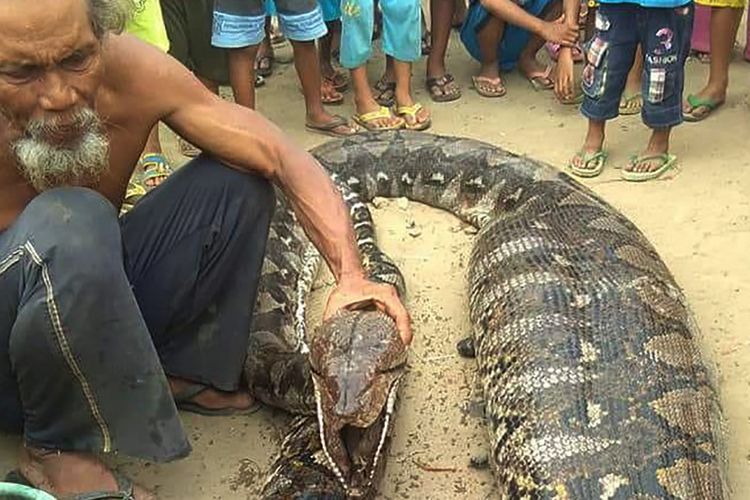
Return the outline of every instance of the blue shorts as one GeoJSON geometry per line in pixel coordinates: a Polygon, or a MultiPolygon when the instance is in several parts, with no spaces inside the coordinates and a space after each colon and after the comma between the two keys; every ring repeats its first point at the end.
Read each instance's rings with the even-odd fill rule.
{"type": "Polygon", "coordinates": [[[289,39],[295,41],[313,41],[327,34],[327,30],[320,5],[317,0],[275,0],[275,5],[267,7],[265,0],[215,0],[213,14],[212,45],[221,48],[240,48],[260,44],[265,37],[264,25],[267,14],[276,10],[279,19],[279,23],[282,33],[289,39]]]}
{"type": "MultiPolygon", "coordinates": [[[[481,56],[478,38],[478,34],[492,14],[477,0],[472,0],[468,9],[465,20],[460,33],[460,38],[469,54],[476,60],[481,61],[481,56]]],[[[531,38],[531,33],[524,29],[514,25],[506,24],[504,34],[498,47],[499,65],[504,72],[514,69],[522,51],[531,38]]],[[[555,0],[528,0],[520,6],[529,13],[537,17],[555,0]]]]}
{"type": "Polygon", "coordinates": [[[676,8],[645,8],[635,4],[623,3],[611,4],[602,2],[596,15],[596,32],[586,46],[586,64],[583,71],[582,86],[585,98],[581,109],[584,116],[597,121],[609,120],[618,116],[620,100],[639,44],[643,47],[644,65],[642,80],[642,93],[643,97],[642,118],[645,124],[651,128],[664,128],[680,124],[682,120],[682,96],[684,84],[684,64],[689,53],[694,7],[692,3],[676,8]]]}

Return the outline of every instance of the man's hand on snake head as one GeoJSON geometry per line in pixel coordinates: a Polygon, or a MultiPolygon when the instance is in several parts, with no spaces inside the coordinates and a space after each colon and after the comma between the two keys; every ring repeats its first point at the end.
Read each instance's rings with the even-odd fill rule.
{"type": "Polygon", "coordinates": [[[409,314],[393,286],[374,282],[362,277],[342,278],[337,286],[330,294],[324,313],[324,321],[341,309],[354,308],[359,304],[370,302],[393,319],[404,343],[407,347],[411,343],[412,339],[411,319],[409,314]]]}

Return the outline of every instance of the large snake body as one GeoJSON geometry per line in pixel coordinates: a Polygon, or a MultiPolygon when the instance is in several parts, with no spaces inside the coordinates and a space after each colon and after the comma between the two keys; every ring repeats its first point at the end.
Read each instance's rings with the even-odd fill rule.
{"type": "MultiPolygon", "coordinates": [[[[729,496],[723,470],[721,415],[713,378],[701,356],[697,331],[681,290],[649,242],[631,222],[592,192],[553,168],[482,142],[416,133],[398,132],[364,135],[322,145],[312,152],[336,179],[361,197],[350,206],[360,214],[365,202],[377,197],[404,197],[448,211],[479,229],[469,265],[468,288],[475,352],[488,429],[491,462],[502,498],[681,498],[720,499],[729,496]]],[[[361,249],[374,243],[370,215],[355,220],[361,249]]],[[[286,385],[302,395],[311,394],[304,375],[286,385]]],[[[334,477],[325,457],[316,463],[324,477],[334,477]]],[[[318,406],[320,423],[331,416],[318,406]]],[[[288,438],[286,460],[295,461],[288,438]]],[[[395,269],[387,266],[384,275],[392,275],[395,269]]],[[[303,371],[276,370],[280,374],[303,371]]],[[[297,249],[294,258],[305,253],[297,249]]]]}

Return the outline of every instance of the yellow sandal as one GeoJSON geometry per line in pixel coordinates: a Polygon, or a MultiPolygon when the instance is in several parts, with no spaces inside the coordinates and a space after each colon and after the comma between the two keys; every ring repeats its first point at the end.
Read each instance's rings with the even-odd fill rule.
{"type": "Polygon", "coordinates": [[[359,125],[369,131],[380,131],[397,130],[403,128],[405,125],[405,120],[400,119],[397,125],[378,125],[374,123],[376,120],[388,119],[393,117],[389,108],[381,106],[379,110],[366,113],[353,115],[352,119],[359,125]]]}
{"type": "Polygon", "coordinates": [[[408,120],[404,119],[404,128],[409,129],[407,130],[421,131],[425,130],[431,126],[431,118],[429,118],[424,122],[419,122],[417,118],[417,113],[424,108],[420,103],[418,103],[408,106],[396,106],[396,114],[401,117],[408,116],[413,119],[413,123],[411,125],[408,120]]]}

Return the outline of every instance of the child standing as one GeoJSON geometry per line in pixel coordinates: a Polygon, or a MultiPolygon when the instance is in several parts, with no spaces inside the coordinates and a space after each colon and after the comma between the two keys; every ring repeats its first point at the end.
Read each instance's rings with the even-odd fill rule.
{"type": "MultiPolygon", "coordinates": [[[[323,106],[321,90],[322,81],[315,40],[326,35],[327,31],[322,12],[317,0],[275,0],[279,21],[283,35],[292,43],[296,70],[303,89],[306,107],[306,129],[334,136],[348,136],[358,132],[343,117],[329,114],[323,106]]],[[[266,7],[264,0],[215,0],[212,45],[229,50],[229,79],[237,103],[255,109],[254,64],[259,46],[265,37],[266,7]]]]}
{"type": "Polygon", "coordinates": [[[341,0],[342,28],[340,58],[341,65],[351,71],[351,78],[354,90],[356,113],[353,120],[368,130],[390,130],[404,127],[415,130],[423,130],[429,127],[431,120],[429,112],[420,104],[413,101],[411,94],[411,63],[419,59],[421,55],[421,6],[419,0],[379,0],[383,18],[382,47],[388,59],[388,64],[392,65],[395,81],[395,117],[388,108],[377,103],[368,82],[366,64],[372,53],[372,41],[374,21],[374,0],[341,0]]]}
{"type": "MultiPolygon", "coordinates": [[[[582,149],[570,160],[569,167],[574,174],[584,177],[593,177],[601,173],[608,155],[603,149],[606,121],[616,117],[628,74],[640,44],[643,56],[642,91],[643,98],[642,119],[652,132],[648,145],[641,153],[634,156],[622,170],[622,178],[631,181],[643,181],[656,178],[674,166],[677,158],[669,153],[669,139],[672,128],[682,122],[682,95],[684,84],[684,63],[689,53],[693,11],[692,0],[629,0],[625,2],[601,1],[595,20],[595,34],[586,47],[586,65],[583,71],[582,86],[584,93],[582,112],[588,119],[588,130],[582,149]]],[[[568,93],[572,84],[573,63],[570,48],[562,48],[560,54],[556,90],[561,95],[568,93]]],[[[565,0],[565,19],[578,19],[579,0],[565,0]]]]}

